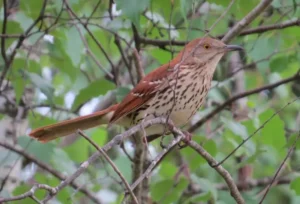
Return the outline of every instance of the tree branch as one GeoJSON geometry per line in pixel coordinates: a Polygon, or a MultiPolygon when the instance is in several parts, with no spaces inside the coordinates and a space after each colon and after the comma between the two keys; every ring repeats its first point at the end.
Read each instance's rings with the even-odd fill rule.
{"type": "Polygon", "coordinates": [[[30,197],[36,201],[40,203],[38,200],[36,200],[33,198],[36,191],[36,190],[41,189],[43,189],[49,192],[50,195],[57,193],[55,188],[53,188],[45,184],[35,184],[30,190],[25,193],[24,193],[20,195],[9,198],[0,198],[0,203],[12,201],[20,200],[24,199],[28,197],[30,197]]]}
{"type": "MultiPolygon", "coordinates": [[[[147,127],[151,126],[155,124],[163,124],[167,121],[166,120],[162,118],[156,118],[145,122],[135,126],[131,128],[123,133],[116,136],[103,147],[102,150],[106,152],[116,145],[120,145],[124,140],[128,138],[132,135],[141,130],[147,127]]],[[[75,172],[68,177],[62,180],[64,180],[59,185],[55,187],[56,191],[57,192],[61,191],[63,188],[70,184],[74,183],[74,180],[82,174],[88,167],[88,166],[101,156],[101,152],[97,151],[87,160],[83,162],[75,172]]]]}
{"type": "Polygon", "coordinates": [[[121,179],[126,187],[128,191],[132,197],[135,204],[137,204],[139,203],[131,188],[129,184],[126,180],[124,176],[123,176],[121,172],[118,168],[104,151],[95,143],[86,135],[85,134],[83,131],[79,130],[78,133],[80,135],[83,137],[97,149],[104,157],[121,179]]]}
{"type": "Polygon", "coordinates": [[[290,157],[291,154],[295,148],[300,136],[300,130],[298,134],[298,135],[290,148],[286,156],[275,173],[275,174],[272,179],[270,183],[268,185],[262,198],[259,203],[259,204],[263,203],[263,202],[267,195],[270,189],[278,175],[284,165],[289,157],[290,157]]]}
{"type": "Polygon", "coordinates": [[[222,176],[226,183],[231,193],[231,195],[235,200],[238,204],[244,204],[245,202],[238,189],[233,179],[227,170],[225,169],[221,166],[220,165],[216,166],[215,166],[217,163],[217,161],[204,149],[198,144],[197,143],[193,141],[191,141],[187,142],[187,144],[201,155],[207,161],[210,166],[214,166],[216,167],[211,167],[213,168],[222,176]]]}
{"type": "MultiPolygon", "coordinates": [[[[12,145],[3,141],[0,141],[0,146],[1,146],[14,152],[21,155],[25,158],[36,164],[36,165],[45,170],[57,178],[61,180],[65,180],[67,178],[63,174],[58,171],[54,169],[50,166],[37,159],[20,148],[12,145]]],[[[81,188],[76,182],[73,181],[69,184],[75,189],[79,189],[80,193],[81,192],[96,203],[99,204],[101,203],[97,197],[95,195],[85,188],[81,188]]]]}
{"type": "Polygon", "coordinates": [[[0,77],[0,87],[2,87],[2,84],[5,77],[13,61],[18,49],[20,48],[27,36],[31,31],[37,24],[37,23],[43,19],[43,16],[46,8],[47,2],[49,0],[44,0],[41,10],[39,15],[35,20],[24,33],[20,36],[18,41],[14,49],[13,49],[11,54],[4,68],[0,77]]]}
{"type": "MultiPolygon", "coordinates": [[[[7,1],[5,0],[3,0],[3,20],[2,31],[2,35],[6,35],[7,23],[8,12],[7,11],[7,1]]],[[[1,53],[6,66],[7,66],[8,62],[6,54],[5,42],[6,40],[7,39],[3,38],[1,40],[1,53]]]]}
{"type": "Polygon", "coordinates": [[[222,39],[223,42],[226,43],[230,42],[233,38],[237,35],[248,25],[262,12],[271,4],[272,0],[262,0],[261,2],[240,21],[231,29],[229,31],[222,39]]]}

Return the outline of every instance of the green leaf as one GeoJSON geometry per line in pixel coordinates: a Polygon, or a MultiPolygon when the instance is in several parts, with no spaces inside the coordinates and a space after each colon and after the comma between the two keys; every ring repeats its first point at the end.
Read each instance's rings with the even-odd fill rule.
{"type": "Polygon", "coordinates": [[[297,194],[299,197],[300,193],[300,177],[298,177],[292,181],[290,185],[290,188],[296,192],[296,196],[297,194]]]}
{"type": "MultiPolygon", "coordinates": [[[[280,118],[278,114],[275,116],[262,128],[260,137],[258,137],[259,142],[269,145],[273,146],[276,150],[282,150],[282,149],[286,144],[286,139],[285,134],[284,123],[280,118]]],[[[273,110],[269,109],[263,113],[259,116],[260,121],[260,125],[266,121],[275,113],[273,110]]]]}
{"type": "Polygon", "coordinates": [[[21,27],[24,31],[28,29],[33,23],[34,22],[33,19],[29,18],[24,12],[20,11],[16,13],[15,16],[15,21],[19,22],[19,23],[21,27]]]}
{"type": "Polygon", "coordinates": [[[154,49],[156,50],[153,50],[149,52],[155,59],[159,61],[160,64],[164,64],[169,62],[172,58],[172,56],[170,52],[164,50],[158,49],[160,50],[154,49]]]}
{"type": "Polygon", "coordinates": [[[206,201],[209,201],[212,196],[210,192],[204,192],[206,193],[201,193],[188,198],[184,203],[184,204],[199,203],[206,201]]]}
{"type": "Polygon", "coordinates": [[[273,72],[278,72],[282,71],[287,68],[288,62],[289,64],[288,56],[286,55],[282,55],[275,58],[271,58],[273,59],[270,61],[270,67],[273,72]]]}
{"type": "MultiPolygon", "coordinates": [[[[186,161],[188,162],[191,173],[202,166],[200,165],[207,164],[207,162],[204,158],[194,152],[196,151],[191,148],[185,148],[181,150],[181,152],[184,156],[186,161]]],[[[199,144],[203,141],[203,137],[193,135],[193,140],[199,144]]]]}
{"type": "MultiPolygon", "coordinates": [[[[246,46],[246,50],[249,50],[248,55],[254,60],[252,61],[257,61],[265,59],[267,59],[274,51],[279,46],[281,41],[277,41],[280,39],[272,38],[266,38],[260,37],[249,41],[246,46]]],[[[269,66],[268,60],[265,60],[258,63],[257,62],[257,66],[260,72],[265,73],[266,69],[270,67],[269,66]]]]}
{"type": "Polygon", "coordinates": [[[208,0],[208,2],[217,4],[218,5],[225,6],[226,7],[230,4],[230,0],[208,0]]]}
{"type": "Polygon", "coordinates": [[[172,179],[168,179],[158,182],[154,184],[150,187],[151,191],[151,196],[154,201],[156,201],[161,204],[167,204],[172,203],[178,200],[182,194],[182,193],[187,186],[188,186],[188,182],[185,178],[181,177],[179,181],[177,183],[172,179]]]}
{"type": "Polygon", "coordinates": [[[52,103],[52,99],[54,94],[54,89],[50,83],[46,80],[42,78],[42,77],[35,73],[31,73],[26,71],[24,71],[24,75],[31,81],[31,83],[43,93],[45,94],[48,100],[52,103]]]}
{"type": "Polygon", "coordinates": [[[25,14],[33,19],[36,19],[40,14],[42,8],[43,2],[44,1],[27,0],[29,1],[20,1],[20,8],[25,14]]]}
{"type": "Polygon", "coordinates": [[[67,146],[63,148],[65,152],[69,155],[69,157],[72,161],[77,162],[79,163],[84,161],[88,158],[89,152],[89,147],[91,144],[86,140],[82,137],[79,137],[75,142],[70,145],[67,146]],[[81,151],[78,151],[79,150],[81,151]]]}
{"type": "MultiPolygon", "coordinates": [[[[7,25],[6,30],[6,34],[10,35],[11,34],[15,34],[22,33],[23,31],[23,30],[19,22],[14,21],[10,20],[9,22],[8,20],[6,27],[7,25]]],[[[16,41],[18,39],[12,38],[6,38],[5,41],[5,49],[7,50],[12,44],[12,43],[16,41]]],[[[1,29],[3,26],[3,22],[1,19],[0,24],[1,29]]],[[[2,54],[1,57],[2,59],[2,54]]]]}
{"type": "Polygon", "coordinates": [[[216,156],[217,152],[217,147],[216,143],[212,140],[210,140],[206,141],[203,145],[203,147],[211,156],[215,157],[213,156],[216,156]]]}
{"type": "Polygon", "coordinates": [[[22,148],[26,149],[27,152],[33,155],[40,160],[44,162],[49,163],[55,148],[54,144],[52,143],[41,144],[41,143],[35,140],[33,140],[28,136],[22,136],[18,138],[18,143],[22,148]]]}
{"type": "Polygon", "coordinates": [[[233,120],[229,120],[224,118],[222,118],[222,121],[226,127],[230,130],[235,134],[240,136],[244,139],[248,137],[248,135],[247,128],[243,125],[240,123],[234,122],[233,120]]]}
{"type": "MultiPolygon", "coordinates": [[[[22,184],[18,186],[14,189],[13,194],[14,196],[18,196],[25,193],[31,189],[31,187],[25,184],[22,184]]],[[[32,204],[32,199],[28,197],[24,197],[26,198],[22,199],[22,204],[32,204]]],[[[40,191],[36,193],[39,193],[43,190],[37,190],[40,191]]]]}
{"type": "MultiPolygon", "coordinates": [[[[54,37],[54,43],[47,43],[47,46],[49,50],[49,58],[50,64],[64,73],[74,82],[77,74],[80,69],[79,70],[79,64],[73,64],[73,63],[69,55],[70,54],[66,52],[66,45],[65,45],[68,40],[66,35],[65,34],[64,30],[59,30],[51,33],[54,37]]],[[[75,52],[79,53],[79,50],[73,50],[72,53],[75,52]]]]}
{"type": "MultiPolygon", "coordinates": [[[[0,151],[0,157],[1,165],[4,166],[13,166],[15,162],[15,161],[19,159],[19,155],[16,153],[12,152],[9,150],[1,148],[0,151]]],[[[0,178],[2,178],[1,176],[0,178]]]]}
{"type": "Polygon", "coordinates": [[[116,89],[116,96],[117,102],[121,102],[124,98],[130,91],[132,87],[133,86],[128,86],[124,87],[120,87],[116,89]]]}
{"type": "Polygon", "coordinates": [[[117,8],[122,10],[122,14],[123,14],[129,18],[132,21],[139,31],[141,30],[140,25],[140,14],[147,8],[150,3],[150,0],[125,0],[127,1],[121,0],[116,0],[117,8]]]}
{"type": "MultiPolygon", "coordinates": [[[[81,56],[83,49],[83,44],[78,31],[77,32],[77,28],[74,26],[72,27],[66,31],[66,36],[68,36],[66,43],[66,53],[68,54],[72,61],[74,66],[78,65],[80,62],[81,56]]],[[[81,28],[81,26],[78,27],[81,28]]],[[[83,32],[83,30],[80,31],[83,32]]]]}
{"type": "MultiPolygon", "coordinates": [[[[42,172],[41,173],[37,172],[34,176],[34,179],[36,183],[46,184],[53,187],[59,185],[61,181],[59,180],[55,177],[48,174],[46,174],[42,172]]],[[[63,203],[70,197],[68,188],[65,188],[60,191],[59,192],[56,197],[59,200],[63,203]]],[[[40,190],[35,193],[35,195],[38,199],[42,200],[47,194],[48,193],[44,190],[40,190]]]]}
{"type": "MultiPolygon", "coordinates": [[[[127,181],[130,181],[132,178],[132,171],[130,163],[131,163],[131,162],[127,156],[120,156],[114,160],[114,164],[116,165],[123,175],[127,181]]],[[[114,172],[114,174],[116,174],[114,170],[113,171],[111,165],[109,165],[109,168],[112,169],[108,172],[114,172]]]]}
{"type": "Polygon", "coordinates": [[[106,130],[101,128],[98,128],[92,132],[91,135],[91,139],[97,144],[101,147],[106,143],[107,139],[107,132],[106,130]]]}
{"type": "Polygon", "coordinates": [[[296,142],[296,148],[299,149],[300,147],[300,143],[299,138],[297,142],[296,140],[298,136],[298,133],[296,133],[292,134],[292,135],[288,137],[288,139],[287,143],[285,147],[289,148],[293,146],[292,145],[296,142]]]}
{"type": "Polygon", "coordinates": [[[175,175],[178,170],[178,167],[173,164],[174,163],[168,162],[162,162],[161,166],[160,167],[160,176],[161,176],[166,179],[172,179],[175,175]]]}
{"type": "Polygon", "coordinates": [[[76,97],[74,102],[72,106],[72,110],[73,110],[77,109],[80,105],[95,97],[97,97],[101,95],[104,95],[107,91],[112,90],[115,86],[115,85],[107,80],[96,80],[88,85],[88,86],[80,90],[79,94],[76,97]]]}
{"type": "Polygon", "coordinates": [[[23,94],[25,87],[25,83],[24,79],[20,76],[18,77],[16,77],[12,80],[11,81],[13,87],[15,92],[16,104],[19,104],[21,98],[23,94]]]}
{"type": "Polygon", "coordinates": [[[193,174],[192,176],[192,180],[196,183],[203,187],[203,191],[205,192],[209,192],[211,196],[212,197],[216,200],[218,192],[217,191],[217,190],[214,185],[211,181],[207,179],[201,178],[198,177],[193,174]]]}
{"type": "MultiPolygon", "coordinates": [[[[288,97],[289,93],[289,92],[286,85],[284,84],[282,84],[282,85],[275,88],[274,91],[281,97],[279,98],[284,98],[288,97]]],[[[281,77],[278,73],[273,73],[268,77],[270,82],[271,83],[275,83],[283,79],[281,77]]]]}
{"type": "MultiPolygon", "coordinates": [[[[55,168],[61,172],[65,172],[66,174],[70,174],[74,173],[75,170],[76,172],[77,167],[73,161],[70,158],[67,153],[60,148],[54,148],[54,152],[53,153],[51,162],[55,168]]],[[[84,176],[83,178],[82,176],[77,179],[79,180],[84,180],[84,176]]]]}

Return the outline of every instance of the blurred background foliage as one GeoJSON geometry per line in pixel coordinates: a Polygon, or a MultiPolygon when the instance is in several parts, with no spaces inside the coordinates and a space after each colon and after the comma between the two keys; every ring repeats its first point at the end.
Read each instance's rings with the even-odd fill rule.
{"type": "MultiPolygon", "coordinates": [[[[103,1],[99,0],[68,0],[68,6],[61,0],[38,1],[34,0],[10,1],[6,30],[5,49],[8,57],[21,38],[25,38],[21,47],[16,50],[16,54],[7,73],[4,77],[11,82],[15,96],[13,104],[20,104],[26,87],[34,88],[34,97],[31,105],[25,105],[29,125],[28,130],[80,115],[84,115],[103,108],[110,104],[120,101],[138,81],[134,49],[138,50],[141,63],[146,73],[169,61],[182,47],[182,42],[203,36],[210,27],[225,10],[231,1],[227,0],[128,0],[103,1]],[[32,28],[30,27],[37,19],[41,19],[32,28]]],[[[247,203],[258,203],[268,183],[279,167],[299,133],[300,115],[300,102],[296,100],[279,112],[276,112],[300,95],[300,78],[273,89],[266,89],[228,107],[193,132],[193,139],[201,144],[217,160],[223,159],[241,142],[259,128],[265,121],[269,120],[260,131],[223,164],[237,182],[247,203]]],[[[215,73],[213,85],[205,104],[193,119],[190,126],[232,96],[291,77],[300,69],[299,41],[300,37],[300,0],[274,0],[268,8],[245,29],[249,29],[297,21],[299,22],[283,28],[243,34],[235,38],[232,43],[245,47],[245,52],[224,57],[215,73]],[[235,59],[239,59],[239,70],[232,64],[235,59]]],[[[168,154],[152,174],[149,195],[154,203],[234,203],[223,180],[199,155],[189,148],[177,149],[168,154]]],[[[58,140],[45,144],[33,141],[24,133],[14,143],[38,159],[64,174],[69,175],[96,150],[85,139],[75,135],[65,140],[58,140]]],[[[124,188],[120,180],[108,163],[100,159],[96,163],[90,166],[86,172],[77,179],[78,183],[93,192],[105,203],[119,203],[123,196],[124,188]]],[[[300,142],[280,172],[265,201],[267,203],[300,203],[300,179],[299,174],[300,142]]],[[[56,185],[60,182],[56,177],[41,169],[30,161],[24,159],[19,174],[20,183],[11,192],[4,188],[0,191],[2,196],[18,195],[29,190],[34,182],[56,185]]],[[[209,34],[215,38],[223,35],[258,4],[260,0],[236,0],[227,14],[209,34]]],[[[131,182],[132,174],[131,161],[121,148],[117,147],[109,155],[122,172],[127,180],[131,182]]],[[[57,195],[55,203],[92,203],[85,195],[68,186],[57,195]]],[[[103,146],[113,136],[123,130],[115,127],[108,130],[104,126],[85,131],[99,146],[103,146]]],[[[151,159],[161,150],[159,139],[149,145],[151,159]]],[[[21,157],[8,157],[0,155],[0,164],[12,163],[21,157]]],[[[2,0],[0,6],[0,28],[4,26],[4,8],[2,0]]],[[[134,148],[128,140],[123,147],[132,155],[134,148]]],[[[5,70],[5,62],[2,55],[0,61],[1,71],[5,70]]],[[[36,194],[37,199],[44,197],[44,191],[39,190],[36,194]]],[[[34,203],[32,199],[26,198],[19,203],[34,203]]],[[[164,139],[165,144],[172,137],[164,139]]],[[[10,116],[2,114],[1,118],[10,116]]]]}

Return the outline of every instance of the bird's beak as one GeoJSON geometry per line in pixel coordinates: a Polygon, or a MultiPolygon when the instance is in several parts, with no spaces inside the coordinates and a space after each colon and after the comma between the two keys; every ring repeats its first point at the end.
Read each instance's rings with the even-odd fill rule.
{"type": "Polygon", "coordinates": [[[225,47],[225,51],[229,52],[230,51],[237,51],[244,50],[244,48],[240,46],[236,45],[226,45],[225,47]]]}

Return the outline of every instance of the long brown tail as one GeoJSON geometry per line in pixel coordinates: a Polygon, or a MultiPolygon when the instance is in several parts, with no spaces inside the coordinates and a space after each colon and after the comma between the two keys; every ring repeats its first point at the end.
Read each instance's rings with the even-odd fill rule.
{"type": "Polygon", "coordinates": [[[111,106],[108,108],[94,113],[86,116],[83,116],[68,120],[64,121],[51,125],[38,128],[29,133],[30,136],[34,138],[43,143],[45,143],[57,138],[66,136],[76,132],[79,129],[83,130],[95,127],[102,124],[108,124],[112,116],[118,105],[118,104],[111,106]]]}

